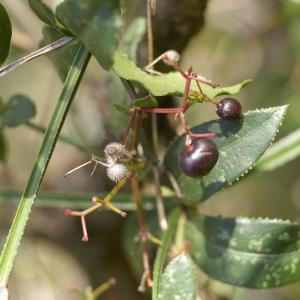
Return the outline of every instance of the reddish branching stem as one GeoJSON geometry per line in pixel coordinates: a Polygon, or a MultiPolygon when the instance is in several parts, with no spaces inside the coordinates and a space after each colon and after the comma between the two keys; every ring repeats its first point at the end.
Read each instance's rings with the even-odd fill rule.
{"type": "Polygon", "coordinates": [[[173,108],[146,108],[134,107],[133,110],[135,111],[148,113],[165,114],[177,114],[181,109],[181,107],[173,108]]]}
{"type": "Polygon", "coordinates": [[[217,106],[218,106],[218,101],[217,101],[214,99],[206,95],[203,91],[199,82],[199,81],[196,80],[196,82],[198,89],[200,93],[203,98],[204,101],[210,102],[217,106]]]}
{"type": "Polygon", "coordinates": [[[136,174],[132,176],[130,180],[131,184],[131,188],[133,193],[136,204],[140,230],[140,239],[142,251],[143,268],[144,270],[140,285],[139,286],[138,290],[142,292],[145,290],[145,281],[150,288],[152,285],[152,281],[151,274],[149,257],[147,249],[147,242],[149,233],[146,226],[143,208],[142,203],[142,198],[139,187],[136,174]]]}
{"type": "Polygon", "coordinates": [[[216,86],[211,83],[206,81],[200,80],[197,76],[193,71],[192,67],[190,67],[187,73],[182,70],[177,63],[173,63],[173,67],[180,72],[180,74],[184,77],[186,81],[184,91],[182,98],[182,102],[180,107],[172,108],[147,108],[135,107],[132,109],[135,113],[135,114],[144,112],[144,113],[167,114],[175,114],[175,117],[179,117],[182,123],[186,136],[186,145],[190,144],[192,139],[201,138],[213,138],[216,136],[215,133],[195,133],[191,132],[185,117],[185,113],[189,107],[188,96],[189,98],[191,84],[192,80],[195,80],[200,93],[204,100],[213,103],[214,105],[218,105],[217,101],[207,96],[203,91],[201,87],[200,82],[214,86],[216,86]]]}
{"type": "Polygon", "coordinates": [[[191,80],[191,75],[193,70],[191,66],[188,71],[188,77],[186,78],[186,82],[184,91],[182,99],[182,103],[181,108],[182,106],[182,112],[185,113],[188,108],[188,97],[190,92],[191,80]]]}
{"type": "Polygon", "coordinates": [[[220,84],[215,84],[210,81],[203,78],[199,78],[196,74],[189,74],[182,70],[178,64],[173,64],[174,69],[176,70],[186,79],[190,78],[191,79],[197,81],[195,82],[200,82],[204,84],[208,85],[214,88],[218,87],[219,85],[220,84]]]}
{"type": "Polygon", "coordinates": [[[82,241],[87,242],[88,242],[89,239],[88,236],[86,223],[84,214],[83,216],[82,214],[80,218],[81,218],[82,231],[83,231],[82,241]]]}
{"type": "Polygon", "coordinates": [[[188,138],[192,139],[199,138],[213,138],[216,136],[215,133],[195,133],[191,132],[186,119],[185,116],[185,111],[182,107],[188,104],[187,103],[186,99],[183,98],[186,97],[187,93],[183,96],[182,106],[181,107],[173,108],[141,108],[137,107],[133,108],[134,111],[151,113],[168,114],[175,114],[177,118],[178,117],[179,117],[182,123],[185,132],[188,138]]]}
{"type": "MultiPolygon", "coordinates": [[[[67,216],[73,216],[80,217],[81,221],[82,230],[83,232],[82,241],[86,242],[89,240],[88,235],[88,233],[86,223],[86,216],[104,206],[108,207],[110,209],[123,217],[127,216],[126,215],[126,212],[124,212],[119,209],[109,202],[113,199],[113,198],[125,184],[126,183],[128,178],[125,178],[116,184],[114,188],[108,193],[106,197],[102,200],[95,196],[92,198],[92,202],[94,205],[82,211],[76,211],[68,209],[65,210],[64,213],[67,216]]],[[[133,176],[130,172],[129,177],[133,176]]]]}

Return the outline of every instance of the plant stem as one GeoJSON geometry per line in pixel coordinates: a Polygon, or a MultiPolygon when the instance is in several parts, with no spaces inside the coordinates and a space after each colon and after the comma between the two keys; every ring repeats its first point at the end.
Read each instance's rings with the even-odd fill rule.
{"type": "Polygon", "coordinates": [[[145,112],[160,114],[177,114],[181,111],[181,107],[169,108],[147,108],[133,107],[134,111],[139,112],[145,112]]]}
{"type": "Polygon", "coordinates": [[[11,71],[24,64],[38,57],[48,53],[65,45],[71,42],[74,39],[71,37],[63,37],[58,40],[48,45],[33,52],[28,55],[21,58],[12,63],[1,68],[0,69],[0,77],[5,75],[11,71]]]}
{"type": "Polygon", "coordinates": [[[218,106],[218,101],[217,101],[214,99],[208,96],[204,93],[198,80],[195,80],[196,83],[200,93],[204,101],[207,101],[212,103],[217,106],[218,106]]]}
{"type": "Polygon", "coordinates": [[[145,292],[145,288],[144,284],[146,280],[148,286],[151,287],[152,285],[149,256],[148,254],[147,247],[148,231],[145,223],[145,219],[143,210],[142,199],[138,184],[137,177],[135,173],[131,178],[130,180],[131,184],[131,188],[134,196],[137,208],[137,212],[139,221],[140,229],[140,238],[142,251],[143,267],[144,270],[141,282],[138,288],[139,292],[145,292]]]}
{"type": "Polygon", "coordinates": [[[85,216],[91,213],[110,202],[113,198],[126,183],[127,181],[127,179],[123,179],[113,187],[113,188],[106,196],[101,202],[99,198],[100,197],[94,196],[93,203],[97,203],[96,204],[82,211],[71,211],[70,215],[75,216],[85,216]]]}
{"type": "Polygon", "coordinates": [[[94,300],[95,299],[96,299],[106,291],[114,285],[116,284],[116,279],[114,278],[110,278],[108,281],[102,284],[93,291],[94,300]]]}
{"type": "MultiPolygon", "coordinates": [[[[113,205],[110,205],[109,203],[125,184],[127,181],[127,177],[116,184],[113,189],[109,192],[103,200],[99,199],[99,197],[95,196],[92,197],[92,203],[94,203],[94,205],[82,211],[76,211],[68,209],[65,210],[65,215],[68,216],[76,216],[81,218],[82,231],[83,231],[82,241],[86,242],[89,240],[88,235],[85,217],[86,218],[87,215],[97,210],[102,206],[106,206],[124,217],[126,216],[126,213],[122,211],[113,205]]],[[[132,176],[131,173],[130,176],[132,176]]]]}
{"type": "Polygon", "coordinates": [[[81,45],[71,66],[60,96],[48,128],[45,134],[40,150],[38,154],[25,190],[22,196],[5,244],[0,257],[0,283],[1,287],[5,286],[8,280],[10,272],[12,268],[16,254],[22,238],[23,233],[33,205],[38,193],[40,185],[42,181],[62,127],[73,99],[75,95],[85,70],[90,57],[90,55],[83,45],[81,45]]]}
{"type": "Polygon", "coordinates": [[[148,48],[148,64],[149,64],[154,60],[153,39],[152,19],[152,13],[153,9],[152,8],[152,0],[147,0],[147,30],[148,48]]]}
{"type": "Polygon", "coordinates": [[[183,96],[182,97],[182,103],[181,107],[182,107],[184,113],[188,108],[188,98],[190,90],[191,83],[191,79],[190,76],[192,73],[192,67],[190,67],[188,71],[188,77],[186,78],[186,82],[183,96]]]}
{"type": "Polygon", "coordinates": [[[174,69],[178,71],[185,79],[189,78],[198,82],[200,82],[210,86],[214,88],[219,86],[219,84],[215,84],[208,80],[201,78],[200,79],[197,75],[191,74],[189,74],[183,71],[178,64],[173,64],[174,69]]]}
{"type": "MultiPolygon", "coordinates": [[[[69,137],[65,136],[61,134],[58,138],[58,140],[66,144],[70,145],[87,154],[90,156],[93,154],[97,155],[98,154],[96,149],[93,148],[79,143],[73,139],[69,137]]],[[[45,134],[44,133],[46,132],[46,128],[40,125],[32,123],[33,122],[26,122],[25,125],[29,128],[37,132],[45,134]]]]}
{"type": "MultiPolygon", "coordinates": [[[[160,183],[160,174],[158,165],[155,163],[153,165],[154,185],[155,183],[156,200],[158,216],[160,226],[162,230],[167,230],[167,221],[162,198],[161,194],[160,183]]],[[[148,0],[147,5],[147,22],[148,44],[148,65],[154,60],[153,40],[152,17],[152,13],[155,9],[155,1],[151,0],[148,0]]],[[[158,145],[157,122],[157,117],[155,114],[151,114],[151,119],[153,148],[154,154],[157,159],[158,156],[158,145]]]]}
{"type": "Polygon", "coordinates": [[[131,128],[132,130],[132,126],[135,120],[135,116],[136,112],[134,112],[130,118],[130,121],[129,121],[127,129],[123,139],[123,144],[126,148],[128,140],[130,133],[131,128]]]}
{"type": "MultiPolygon", "coordinates": [[[[137,179],[137,175],[135,172],[130,179],[132,193],[135,200],[136,208],[139,222],[140,232],[140,238],[142,251],[143,265],[144,270],[140,284],[137,291],[144,292],[145,290],[145,282],[150,288],[152,285],[152,281],[151,274],[149,257],[147,249],[147,241],[148,239],[153,241],[153,237],[147,228],[145,221],[144,210],[142,198],[137,179]]],[[[125,139],[126,143],[128,138],[130,128],[133,126],[134,131],[132,141],[132,146],[136,153],[138,153],[138,146],[140,139],[141,111],[135,110],[131,120],[130,120],[125,139]]],[[[130,96],[135,98],[137,95],[134,89],[129,81],[123,81],[124,84],[130,96]]]]}
{"type": "Polygon", "coordinates": [[[151,115],[152,125],[152,136],[153,150],[155,162],[153,162],[153,167],[152,167],[154,179],[155,190],[156,198],[156,202],[158,218],[160,227],[163,231],[167,229],[167,221],[164,206],[162,197],[161,193],[160,174],[159,165],[156,163],[160,160],[158,160],[158,151],[159,145],[158,136],[157,121],[157,117],[156,113],[151,115]]]}

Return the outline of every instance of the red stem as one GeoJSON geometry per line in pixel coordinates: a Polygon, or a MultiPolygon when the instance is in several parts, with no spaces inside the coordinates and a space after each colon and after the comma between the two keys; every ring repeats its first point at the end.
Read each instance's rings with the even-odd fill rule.
{"type": "Polygon", "coordinates": [[[190,90],[191,81],[190,74],[191,76],[193,69],[192,71],[192,67],[190,67],[188,71],[188,77],[186,78],[186,82],[184,92],[182,99],[182,106],[181,106],[184,113],[187,110],[188,106],[188,97],[190,90]]]}
{"type": "Polygon", "coordinates": [[[175,114],[180,112],[181,111],[181,107],[175,108],[147,108],[133,107],[134,111],[144,112],[149,113],[168,114],[175,114]]]}
{"type": "Polygon", "coordinates": [[[212,138],[216,137],[216,134],[214,133],[193,133],[190,131],[189,130],[189,135],[190,137],[195,139],[196,138],[212,138]]]}
{"type": "Polygon", "coordinates": [[[179,66],[178,64],[174,64],[173,66],[175,70],[176,69],[186,80],[189,76],[192,80],[195,80],[199,82],[203,83],[210,86],[214,88],[219,86],[219,84],[215,84],[207,80],[198,78],[199,77],[192,75],[194,74],[190,74],[190,75],[182,70],[179,66]]]}

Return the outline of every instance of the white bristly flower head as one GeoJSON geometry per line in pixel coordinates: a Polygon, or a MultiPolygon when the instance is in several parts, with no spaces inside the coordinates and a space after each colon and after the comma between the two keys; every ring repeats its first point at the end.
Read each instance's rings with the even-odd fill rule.
{"type": "Polygon", "coordinates": [[[116,182],[118,182],[123,179],[128,175],[128,171],[127,167],[124,164],[116,163],[108,167],[106,172],[108,177],[113,181],[116,182]]]}
{"type": "Polygon", "coordinates": [[[164,63],[171,66],[174,65],[179,62],[180,58],[180,54],[176,51],[174,50],[171,50],[167,51],[163,57],[163,59],[164,63]]]}
{"type": "Polygon", "coordinates": [[[127,151],[124,145],[120,143],[114,142],[107,144],[104,150],[104,152],[107,158],[110,157],[115,160],[118,159],[122,158],[126,153],[127,151]]]}

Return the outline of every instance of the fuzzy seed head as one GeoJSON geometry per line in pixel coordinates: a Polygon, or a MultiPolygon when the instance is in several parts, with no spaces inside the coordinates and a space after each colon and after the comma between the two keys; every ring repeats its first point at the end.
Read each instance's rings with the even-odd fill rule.
{"type": "Polygon", "coordinates": [[[123,157],[126,153],[126,149],[124,145],[120,143],[114,142],[107,144],[104,150],[106,157],[110,157],[114,159],[119,159],[123,157]]]}
{"type": "Polygon", "coordinates": [[[112,165],[107,168],[107,174],[108,178],[115,182],[118,182],[123,179],[128,175],[128,170],[126,166],[122,164],[118,163],[112,165]]]}
{"type": "Polygon", "coordinates": [[[174,50],[170,50],[166,52],[163,58],[164,63],[171,66],[174,65],[179,62],[180,58],[180,54],[176,51],[174,50]]]}

